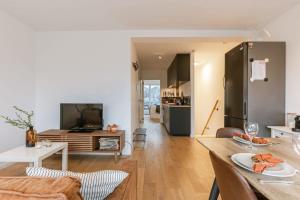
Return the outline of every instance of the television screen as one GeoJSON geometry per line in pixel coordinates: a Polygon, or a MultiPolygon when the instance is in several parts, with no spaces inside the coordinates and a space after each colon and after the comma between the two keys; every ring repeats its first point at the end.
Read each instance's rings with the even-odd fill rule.
{"type": "Polygon", "coordinates": [[[74,104],[70,103],[66,104],[65,103],[60,105],[60,129],[66,130],[77,131],[85,131],[102,130],[103,128],[103,104],[74,104]]]}

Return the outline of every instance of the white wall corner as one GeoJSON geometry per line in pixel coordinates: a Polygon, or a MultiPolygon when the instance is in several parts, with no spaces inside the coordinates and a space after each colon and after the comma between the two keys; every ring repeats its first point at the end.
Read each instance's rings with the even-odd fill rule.
{"type": "MultiPolygon", "coordinates": [[[[0,76],[0,91],[3,95],[0,102],[0,114],[14,117],[15,113],[12,107],[17,106],[29,111],[34,110],[35,100],[35,32],[28,26],[22,23],[16,19],[0,11],[0,56],[1,61],[0,66],[1,71],[0,76]]],[[[25,143],[25,131],[6,124],[1,119],[0,124],[0,137],[6,139],[1,144],[0,151],[3,151],[25,143]]]]}
{"type": "Polygon", "coordinates": [[[195,104],[195,76],[194,72],[195,64],[194,66],[195,60],[195,53],[193,50],[190,55],[190,76],[191,82],[190,80],[191,88],[191,132],[190,137],[195,137],[195,104]]]}

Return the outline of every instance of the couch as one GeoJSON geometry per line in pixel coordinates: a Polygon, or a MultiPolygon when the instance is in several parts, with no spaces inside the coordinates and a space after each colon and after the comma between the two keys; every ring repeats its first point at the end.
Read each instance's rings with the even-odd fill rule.
{"type": "Polygon", "coordinates": [[[127,162],[122,162],[118,165],[117,169],[119,169],[127,172],[129,175],[115,190],[114,192],[109,195],[106,199],[107,200],[136,200],[137,198],[137,161],[125,161],[127,162]]]}
{"type": "MultiPolygon", "coordinates": [[[[11,200],[47,200],[81,200],[80,188],[81,184],[79,179],[72,177],[64,177],[55,179],[51,178],[29,177],[23,176],[21,177],[0,177],[0,199],[11,200]]],[[[125,171],[129,173],[129,176],[116,188],[114,192],[109,195],[106,199],[109,200],[136,200],[137,196],[137,161],[126,160],[119,163],[116,167],[116,169],[125,171]]]]}

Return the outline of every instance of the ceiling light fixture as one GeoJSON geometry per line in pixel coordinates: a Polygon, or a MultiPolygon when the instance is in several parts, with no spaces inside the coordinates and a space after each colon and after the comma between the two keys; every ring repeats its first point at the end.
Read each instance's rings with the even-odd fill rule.
{"type": "Polygon", "coordinates": [[[159,55],[158,58],[160,61],[162,58],[162,56],[159,55]]]}

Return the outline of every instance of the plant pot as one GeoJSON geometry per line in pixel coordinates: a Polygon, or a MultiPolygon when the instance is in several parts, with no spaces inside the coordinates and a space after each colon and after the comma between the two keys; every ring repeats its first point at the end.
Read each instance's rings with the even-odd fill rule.
{"type": "Polygon", "coordinates": [[[26,132],[26,147],[35,147],[36,141],[37,143],[36,132],[33,128],[34,127],[30,127],[26,132]]]}

